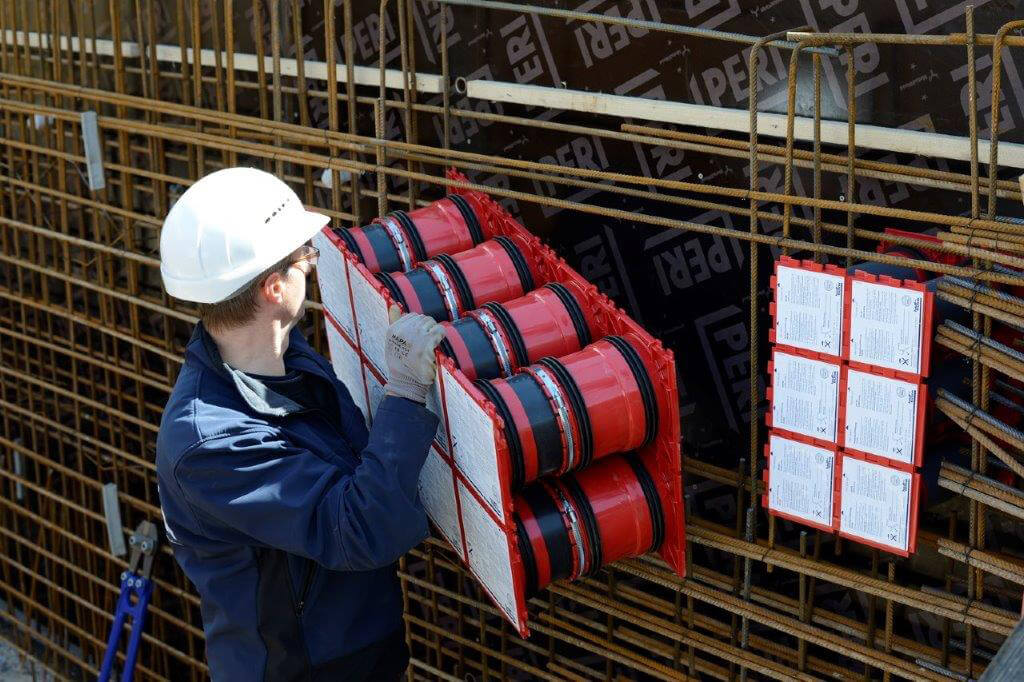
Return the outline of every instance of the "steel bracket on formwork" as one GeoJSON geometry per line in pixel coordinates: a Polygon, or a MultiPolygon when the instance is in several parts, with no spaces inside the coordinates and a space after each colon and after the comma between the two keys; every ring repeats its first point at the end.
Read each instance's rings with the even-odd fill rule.
{"type": "Polygon", "coordinates": [[[91,191],[97,191],[105,188],[104,170],[97,115],[95,111],[90,110],[81,113],[80,118],[85,157],[86,161],[88,186],[91,191]]]}
{"type": "Polygon", "coordinates": [[[118,491],[116,483],[111,482],[104,484],[102,491],[103,507],[111,553],[115,556],[124,556],[127,552],[123,535],[123,528],[118,499],[118,491]]]}

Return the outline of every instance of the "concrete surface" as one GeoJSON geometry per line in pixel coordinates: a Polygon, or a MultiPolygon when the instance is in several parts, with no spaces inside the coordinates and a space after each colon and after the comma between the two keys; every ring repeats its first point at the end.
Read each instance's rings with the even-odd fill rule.
{"type": "Polygon", "coordinates": [[[56,679],[46,671],[41,665],[26,657],[6,640],[0,637],[0,682],[50,682],[56,679]]]}

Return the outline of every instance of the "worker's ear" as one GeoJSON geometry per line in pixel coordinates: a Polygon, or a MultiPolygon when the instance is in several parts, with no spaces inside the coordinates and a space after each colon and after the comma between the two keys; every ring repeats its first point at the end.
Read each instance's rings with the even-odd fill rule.
{"type": "Polygon", "coordinates": [[[401,309],[398,304],[392,303],[389,307],[388,313],[389,315],[389,324],[396,322],[403,314],[401,309]]]}
{"type": "Polygon", "coordinates": [[[266,302],[274,304],[280,303],[284,300],[285,292],[285,280],[283,275],[277,271],[268,276],[263,282],[260,291],[262,297],[266,302]]]}

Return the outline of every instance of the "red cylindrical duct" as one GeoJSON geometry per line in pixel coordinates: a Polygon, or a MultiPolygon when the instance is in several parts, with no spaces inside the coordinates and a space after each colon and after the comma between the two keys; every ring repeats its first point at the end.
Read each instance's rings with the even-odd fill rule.
{"type": "Polygon", "coordinates": [[[478,217],[469,202],[459,195],[452,195],[410,212],[396,211],[376,220],[370,225],[338,231],[349,248],[372,273],[404,271],[411,269],[415,264],[440,254],[464,251],[483,241],[482,231],[478,217]]]}
{"type": "Polygon", "coordinates": [[[519,246],[515,240],[502,236],[498,236],[466,251],[438,258],[449,271],[466,305],[466,310],[477,308],[489,302],[505,302],[520,296],[533,289],[536,279],[536,266],[531,253],[519,246]]]}
{"type": "Polygon", "coordinates": [[[628,454],[608,458],[583,471],[557,479],[545,479],[525,489],[514,501],[517,539],[524,567],[527,594],[532,595],[555,580],[591,575],[603,566],[628,556],[638,556],[658,548],[664,540],[665,519],[662,504],[653,480],[643,463],[636,455],[628,454]]]}
{"type": "Polygon", "coordinates": [[[581,303],[580,286],[573,284],[551,283],[505,303],[489,303],[478,309],[466,313],[465,317],[452,323],[443,323],[446,337],[440,347],[471,380],[510,376],[514,370],[548,356],[559,357],[576,351],[589,344],[594,323],[589,309],[581,303]]]}
{"type": "Polygon", "coordinates": [[[652,441],[657,431],[658,412],[653,383],[637,351],[622,337],[608,336],[577,352],[558,359],[549,357],[525,368],[511,378],[476,382],[478,387],[493,404],[502,418],[512,466],[513,485],[517,487],[547,474],[560,474],[587,466],[591,461],[613,453],[636,449],[652,441]]]}
{"type": "Polygon", "coordinates": [[[439,322],[458,319],[466,311],[488,302],[503,302],[519,296],[533,288],[535,265],[531,255],[518,247],[515,241],[505,237],[497,237],[452,257],[442,254],[427,260],[407,272],[377,273],[376,277],[388,288],[392,295],[410,311],[429,315],[439,322]]]}

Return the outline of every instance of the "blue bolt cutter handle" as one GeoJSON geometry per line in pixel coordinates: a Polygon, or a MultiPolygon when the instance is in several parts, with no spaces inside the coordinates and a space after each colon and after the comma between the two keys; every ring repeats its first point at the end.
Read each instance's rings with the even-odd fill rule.
{"type": "Polygon", "coordinates": [[[121,574],[121,588],[113,622],[108,639],[107,647],[99,675],[98,682],[108,682],[111,678],[121,635],[128,617],[131,617],[131,631],[125,654],[125,661],[120,682],[131,682],[145,623],[146,612],[153,590],[153,584],[149,576],[157,540],[156,527],[148,521],[143,521],[129,539],[132,550],[128,569],[121,574]],[[141,558],[144,562],[140,571],[138,564],[141,558]]]}

